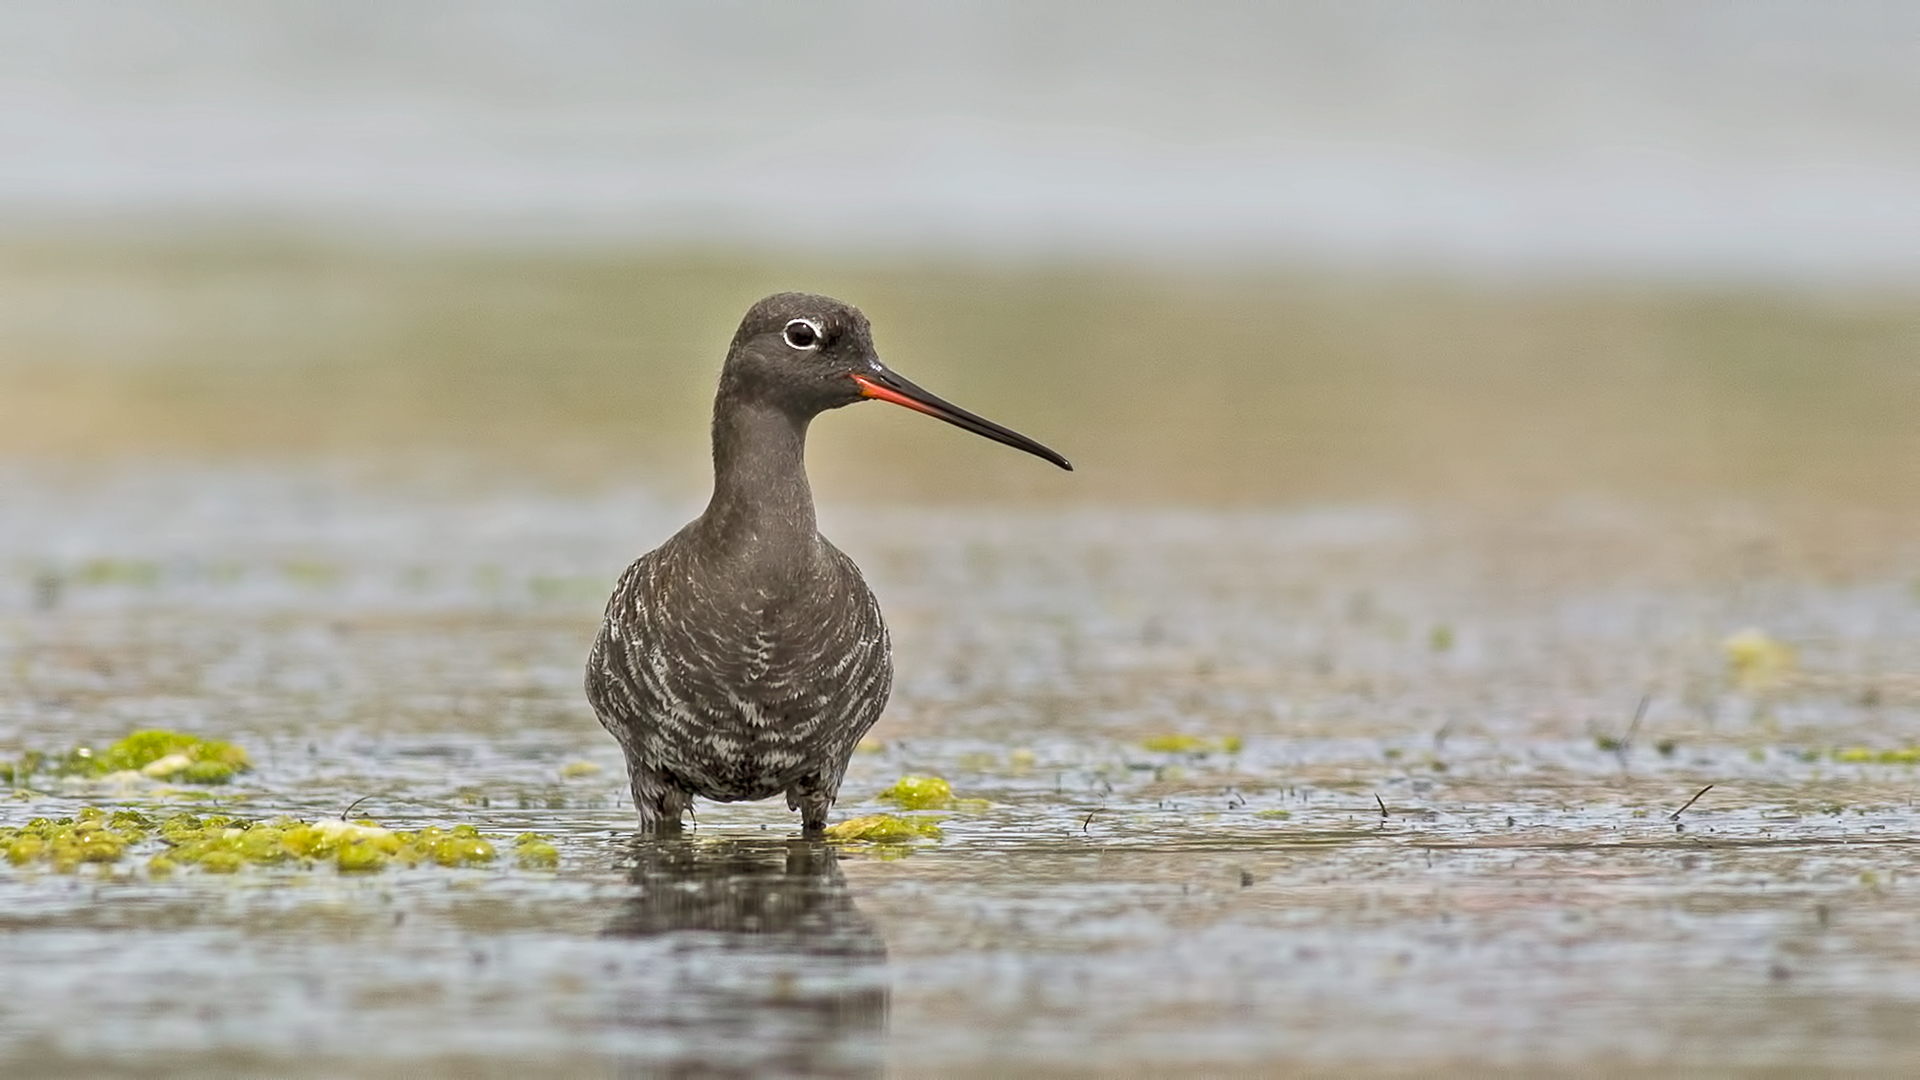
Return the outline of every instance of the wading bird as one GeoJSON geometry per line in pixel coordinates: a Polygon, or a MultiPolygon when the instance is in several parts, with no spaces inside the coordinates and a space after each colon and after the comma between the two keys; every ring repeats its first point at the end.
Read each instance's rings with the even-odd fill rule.
{"type": "Polygon", "coordinates": [[[809,833],[823,829],[855,745],[881,714],[892,684],[891,644],[879,607],[854,563],[819,534],[803,458],[807,426],[818,413],[871,399],[893,402],[1072,469],[1065,457],[1024,436],[949,403],[892,372],[875,352],[867,318],[850,305],[822,296],[782,292],[749,309],[727,351],[713,413],[714,491],[702,515],[628,568],[615,587],[587,665],[585,690],[599,720],[623,747],[642,831],[678,830],[694,795],[718,801],[758,800],[783,793],[809,833]]]}

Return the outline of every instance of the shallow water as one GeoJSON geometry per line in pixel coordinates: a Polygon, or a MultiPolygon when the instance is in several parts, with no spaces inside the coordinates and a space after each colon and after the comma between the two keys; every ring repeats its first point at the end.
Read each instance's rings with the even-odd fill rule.
{"type": "MultiPolygon", "coordinates": [[[[617,750],[583,704],[578,671],[612,577],[696,508],[634,488],[559,495],[512,487],[376,482],[328,470],[146,466],[69,476],[16,468],[0,482],[9,520],[0,549],[0,759],[165,726],[240,742],[257,766],[210,800],[244,816],[366,814],[396,828],[471,821],[493,836],[543,832],[561,851],[560,869],[394,870],[363,877],[285,868],[150,878],[140,858],[67,876],[0,865],[0,1070],[6,1074],[615,1075],[661,1069],[832,1074],[1328,1069],[1383,1074],[1561,1066],[1717,1069],[1897,1068],[1919,1054],[1920,930],[1915,928],[1915,766],[1840,760],[1835,751],[1906,749],[1920,730],[1920,595],[1912,555],[1849,559],[1784,542],[1783,518],[1754,506],[1672,511],[1573,500],[1484,518],[1383,504],[1278,512],[826,507],[822,526],[864,566],[893,622],[901,677],[889,712],[851,768],[837,817],[889,810],[874,797],[903,773],[936,773],[987,805],[941,814],[942,840],[889,848],[804,843],[782,804],[703,805],[685,841],[636,842],[617,750]],[[1792,671],[1744,685],[1722,641],[1752,626],[1795,649],[1792,671]]],[[[116,787],[47,781],[0,803],[0,825],[100,804],[202,808],[209,800],[142,782],[116,787]]]]}

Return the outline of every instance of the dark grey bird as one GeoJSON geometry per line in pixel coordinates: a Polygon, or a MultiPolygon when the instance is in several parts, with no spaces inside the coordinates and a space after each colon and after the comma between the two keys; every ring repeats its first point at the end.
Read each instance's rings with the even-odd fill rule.
{"type": "Polygon", "coordinates": [[[743,318],[723,365],[711,423],[715,481],[710,503],[699,517],[629,567],[615,588],[587,665],[585,690],[598,718],[623,747],[642,830],[677,830],[695,795],[718,801],[756,800],[784,794],[809,833],[823,828],[856,744],[882,713],[893,675],[888,633],[876,601],[853,562],[819,534],[803,458],[806,433],[815,415],[869,399],[894,402],[1071,469],[1067,459],[1035,441],[945,401],[893,372],[877,356],[867,318],[849,304],[816,295],[782,292],[756,303],[743,318]]]}

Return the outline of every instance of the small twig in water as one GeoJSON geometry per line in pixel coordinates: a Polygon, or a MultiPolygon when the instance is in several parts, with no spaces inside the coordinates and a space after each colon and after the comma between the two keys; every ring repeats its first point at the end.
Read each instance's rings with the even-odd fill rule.
{"type": "Polygon", "coordinates": [[[1683,805],[1669,816],[1669,820],[1677,822],[1682,814],[1716,785],[1711,783],[1701,789],[1683,805]]]}
{"type": "Polygon", "coordinates": [[[1083,833],[1088,831],[1091,823],[1094,817],[1098,812],[1099,808],[1094,808],[1092,811],[1091,809],[1083,822],[1083,833]]]}
{"type": "Polygon", "coordinates": [[[362,803],[374,797],[373,795],[366,795],[355,800],[342,810],[339,816],[342,821],[348,820],[348,815],[362,803]]]}
{"type": "Polygon", "coordinates": [[[1376,792],[1376,802],[1379,807],[1381,818],[1384,820],[1389,817],[1389,812],[1382,799],[1376,792]]]}

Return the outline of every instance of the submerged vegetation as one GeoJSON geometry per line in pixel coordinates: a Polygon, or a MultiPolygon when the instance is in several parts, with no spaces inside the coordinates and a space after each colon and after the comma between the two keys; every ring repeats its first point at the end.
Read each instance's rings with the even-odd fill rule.
{"type": "Polygon", "coordinates": [[[1748,628],[1729,635],[1722,643],[1730,678],[1741,689],[1751,692],[1762,691],[1778,685],[1794,672],[1797,656],[1792,648],[1756,628],[1748,628]]]}
{"type": "Polygon", "coordinates": [[[878,800],[894,803],[904,810],[947,810],[977,812],[987,809],[991,804],[987,799],[955,797],[949,781],[940,776],[909,775],[901,776],[894,784],[875,795],[878,800]]]}
{"type": "Polygon", "coordinates": [[[1203,737],[1189,734],[1170,733],[1148,736],[1140,741],[1141,748],[1153,753],[1193,755],[1204,755],[1214,753],[1236,754],[1242,749],[1243,741],[1239,736],[1233,735],[1216,738],[1203,737]]]}
{"type": "Polygon", "coordinates": [[[138,730],[100,750],[84,744],[59,753],[28,751],[13,763],[0,763],[0,782],[24,788],[35,777],[96,779],[129,773],[160,781],[202,785],[228,784],[237,774],[252,769],[246,751],[235,744],[162,729],[138,730]]]}
{"type": "MultiPolygon", "coordinates": [[[[405,831],[386,828],[371,820],[324,819],[311,822],[287,818],[253,821],[222,815],[173,814],[158,818],[134,809],[87,807],[69,817],[35,818],[19,826],[0,827],[0,852],[12,867],[46,867],[61,873],[73,873],[84,864],[116,864],[132,854],[148,854],[146,872],[159,877],[187,867],[210,873],[234,873],[251,866],[331,867],[342,872],[368,872],[393,867],[436,866],[450,868],[484,866],[497,861],[497,846],[470,824],[405,831]]],[[[551,869],[558,865],[558,851],[544,838],[528,832],[513,841],[514,862],[523,869],[551,869]]]]}
{"type": "MultiPolygon", "coordinates": [[[[824,833],[829,840],[842,842],[884,844],[901,844],[924,839],[941,839],[943,834],[936,818],[924,816],[904,816],[882,813],[856,817],[828,826],[824,833]]],[[[906,811],[982,810],[990,805],[987,800],[956,798],[949,781],[942,777],[910,774],[902,776],[875,796],[878,800],[891,803],[906,811]]]]}
{"type": "Polygon", "coordinates": [[[1875,749],[1864,747],[1835,748],[1830,753],[1831,760],[1837,763],[1856,764],[1920,765],[1920,747],[1909,746],[1889,749],[1875,749]]]}
{"type": "Polygon", "coordinates": [[[905,843],[922,839],[941,839],[943,833],[938,823],[930,819],[902,817],[888,814],[876,814],[853,818],[828,826],[825,831],[827,838],[835,841],[886,844],[905,843]]]}
{"type": "Polygon", "coordinates": [[[955,801],[950,783],[943,778],[930,776],[908,775],[900,778],[891,786],[878,794],[877,798],[895,803],[908,810],[945,809],[955,801]]]}

